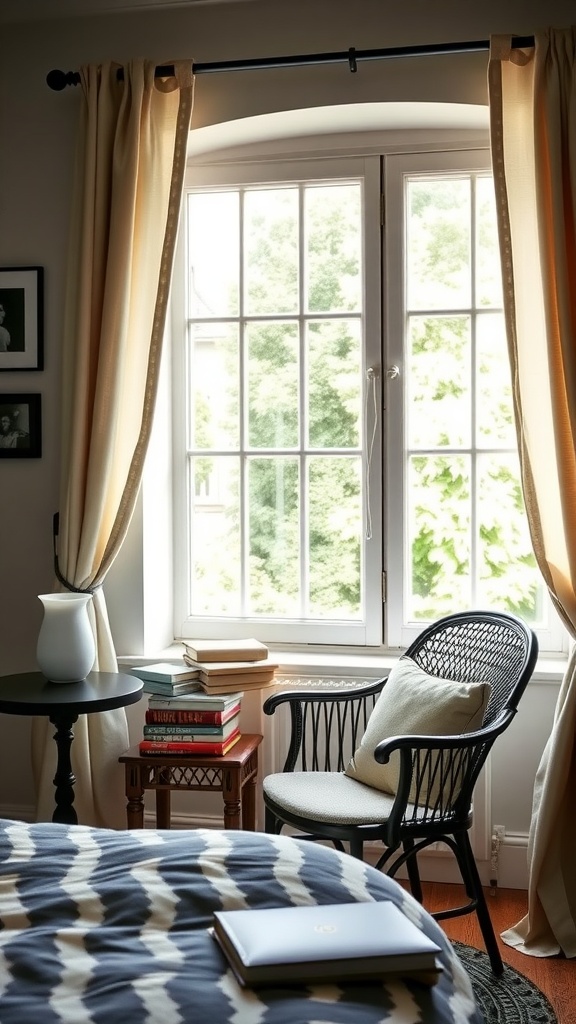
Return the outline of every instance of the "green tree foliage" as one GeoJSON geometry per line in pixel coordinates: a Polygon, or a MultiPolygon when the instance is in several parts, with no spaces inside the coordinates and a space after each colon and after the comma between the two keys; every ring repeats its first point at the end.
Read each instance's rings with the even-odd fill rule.
{"type": "MultiPolygon", "coordinates": [[[[241,525],[241,476],[238,457],[198,457],[196,488],[206,483],[218,460],[237,465],[228,478],[224,526],[218,526],[217,543],[202,551],[198,563],[208,606],[238,615],[241,571],[240,546],[246,539],[248,614],[276,617],[358,618],[361,614],[362,514],[362,387],[360,189],[355,184],[256,189],[246,195],[243,274],[245,324],[242,353],[222,322],[220,341],[226,387],[220,431],[234,449],[239,432],[238,401],[241,387],[246,400],[245,437],[249,452],[245,477],[247,524],[241,525]]],[[[407,362],[410,392],[406,401],[408,456],[407,510],[410,553],[409,616],[424,621],[475,602],[486,607],[504,607],[529,619],[537,618],[539,589],[523,506],[514,441],[508,367],[501,316],[496,303],[500,294],[490,193],[482,183],[475,206],[470,177],[449,180],[419,179],[409,184],[408,277],[409,320],[407,362]],[[477,288],[481,316],[471,312],[472,238],[476,246],[477,288]],[[473,445],[481,443],[486,453],[472,457],[473,445]],[[475,231],[471,232],[471,211],[478,213],[475,231]]],[[[208,405],[199,392],[196,413],[197,448],[219,448],[208,405]]],[[[226,307],[238,301],[234,283],[226,307]]]]}
{"type": "MultiPolygon", "coordinates": [[[[416,619],[428,620],[474,601],[484,606],[506,608],[533,621],[537,617],[539,588],[534,559],[527,531],[516,457],[503,454],[480,456],[474,464],[468,451],[476,434],[488,451],[514,444],[508,362],[500,315],[474,321],[468,313],[455,316],[427,314],[411,316],[410,341],[411,400],[408,405],[409,445],[416,454],[411,455],[408,500],[412,530],[411,553],[412,609],[416,619]],[[476,508],[477,531],[472,533],[472,502],[476,508]],[[436,456],[433,449],[452,449],[453,455],[436,456]],[[477,580],[472,579],[475,563],[477,580]]],[[[469,272],[471,247],[470,212],[473,208],[470,180],[440,181],[414,181],[410,186],[409,258],[410,300],[414,309],[465,308],[470,302],[469,272]]],[[[480,301],[487,303],[487,296],[499,298],[498,265],[495,254],[493,206],[481,182],[476,224],[480,301]],[[489,274],[489,256],[496,271],[489,274]]]]}
{"type": "MultiPolygon", "coordinates": [[[[358,616],[360,605],[360,480],[345,456],[308,461],[306,481],[299,480],[297,461],[287,453],[300,446],[301,431],[308,427],[308,445],[314,449],[359,447],[361,339],[355,322],[323,319],[309,324],[304,349],[299,346],[298,324],[281,320],[281,313],[290,311],[295,269],[299,264],[299,254],[295,241],[293,203],[285,192],[277,194],[286,217],[261,215],[251,217],[247,257],[250,261],[248,309],[279,315],[275,320],[248,327],[248,431],[250,447],[275,451],[267,458],[250,458],[249,477],[250,602],[253,613],[267,615],[358,616]],[[308,385],[301,394],[300,351],[306,360],[308,385]],[[301,559],[307,567],[308,593],[301,594],[301,559]],[[305,528],[300,520],[307,510],[305,528]],[[304,424],[299,417],[304,408],[304,424]]],[[[351,308],[352,280],[358,297],[358,188],[323,189],[306,207],[306,259],[309,308],[327,313],[351,308]],[[351,251],[351,239],[356,241],[356,252],[351,251]]]]}

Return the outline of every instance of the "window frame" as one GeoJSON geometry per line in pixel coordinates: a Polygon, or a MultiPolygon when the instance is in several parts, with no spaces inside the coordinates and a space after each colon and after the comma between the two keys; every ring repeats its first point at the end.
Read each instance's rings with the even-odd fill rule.
{"type": "MultiPolygon", "coordinates": [[[[260,620],[194,619],[192,624],[185,619],[179,567],[183,562],[178,538],[183,536],[182,507],[182,476],[177,443],[173,444],[173,510],[174,546],[173,575],[174,637],[178,639],[202,633],[205,637],[255,635],[278,648],[320,652],[337,647],[344,653],[399,653],[426,623],[402,624],[403,601],[394,600],[399,588],[403,598],[403,488],[397,488],[398,459],[403,459],[404,445],[396,445],[396,437],[403,436],[401,415],[398,421],[398,384],[393,368],[403,364],[400,302],[395,308],[385,300],[392,288],[403,288],[404,262],[390,259],[391,251],[402,251],[401,219],[393,215],[403,168],[426,173],[491,169],[487,133],[433,129],[424,131],[373,132],[363,137],[352,134],[321,140],[305,138],[245,146],[218,154],[197,155],[187,170],[185,187],[216,187],[228,184],[272,183],[286,179],[290,166],[295,180],[314,176],[308,169],[314,165],[324,168],[320,176],[357,177],[360,164],[365,168],[367,196],[383,196],[386,223],[384,232],[374,218],[365,235],[365,295],[378,297],[366,306],[366,344],[365,369],[375,370],[378,419],[372,458],[374,467],[383,466],[380,473],[372,471],[370,481],[373,552],[365,561],[369,571],[371,621],[363,631],[343,631],[339,623],[334,628],[315,623],[305,624],[296,639],[283,625],[260,620]],[[388,503],[383,508],[382,493],[388,494],[388,503]],[[261,149],[262,160],[253,159],[261,149]]],[[[184,258],[185,232],[181,228],[173,276],[171,315],[172,405],[174,432],[185,422],[180,381],[184,369],[177,341],[182,336],[185,308],[183,276],[177,272],[184,258]]],[[[568,647],[568,634],[552,608],[550,631],[538,630],[541,653],[552,659],[564,657],[568,647]]],[[[368,409],[368,439],[374,421],[368,409]]]]}
{"type": "MultiPolygon", "coordinates": [[[[386,420],[384,481],[388,500],[384,510],[384,554],[388,594],[401,594],[401,601],[389,600],[386,613],[386,638],[389,646],[408,647],[428,621],[405,621],[404,616],[406,578],[405,550],[407,545],[406,522],[406,470],[405,407],[404,340],[408,310],[405,242],[407,218],[405,199],[405,181],[418,175],[483,174],[492,173],[489,148],[467,148],[458,151],[452,150],[389,154],[383,157],[384,204],[386,212],[383,240],[383,262],[384,268],[383,297],[394,293],[403,297],[401,302],[386,304],[384,323],[384,348],[388,372],[384,374],[386,420]],[[400,258],[393,258],[394,253],[401,253],[400,258]]],[[[545,596],[549,609],[549,628],[536,628],[541,650],[555,654],[567,651],[567,635],[549,599],[545,596]]]]}
{"type": "MultiPolygon", "coordinates": [[[[362,566],[364,605],[361,620],[352,622],[340,620],[279,621],[248,617],[237,619],[227,617],[187,616],[187,581],[179,566],[188,564],[189,551],[181,552],[189,534],[185,516],[187,480],[182,472],[183,442],[185,435],[186,409],[181,381],[187,372],[184,348],[176,342],[173,346],[174,429],[175,533],[179,554],[174,566],[174,585],[175,635],[180,638],[191,636],[217,637],[224,633],[232,638],[254,633],[267,644],[318,644],[380,647],[382,643],[382,606],[381,599],[382,531],[374,529],[369,540],[364,536],[362,566]]],[[[360,180],[362,191],[364,329],[363,334],[363,377],[366,390],[368,367],[381,367],[381,310],[380,219],[366,217],[366,209],[379,209],[381,188],[379,156],[358,156],[349,157],[333,156],[304,160],[273,161],[275,173],[271,175],[271,162],[189,165],[185,179],[181,226],[173,276],[172,315],[173,339],[183,338],[187,322],[184,264],[186,249],[186,197],[191,189],[214,189],[247,185],[268,185],[301,181],[360,180]]],[[[374,466],[381,465],[381,422],[374,422],[374,406],[363,401],[363,427],[366,439],[374,437],[369,487],[367,481],[366,457],[363,461],[363,493],[368,499],[367,520],[377,524],[382,503],[381,474],[374,474],[374,466]]]]}

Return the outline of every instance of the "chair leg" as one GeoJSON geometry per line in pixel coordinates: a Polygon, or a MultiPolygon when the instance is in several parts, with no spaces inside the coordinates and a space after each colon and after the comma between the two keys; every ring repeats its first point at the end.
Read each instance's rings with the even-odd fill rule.
{"type": "Polygon", "coordinates": [[[455,834],[456,854],[468,897],[476,901],[476,911],[480,927],[493,972],[498,975],[503,972],[504,967],[479,875],[467,832],[455,834]]]}
{"type": "Polygon", "coordinates": [[[279,834],[283,825],[276,817],[269,807],[265,805],[264,832],[270,834],[279,834]]]}
{"type": "Polygon", "coordinates": [[[350,854],[357,859],[363,860],[363,840],[357,838],[353,838],[349,840],[350,848],[350,854]]]}
{"type": "Polygon", "coordinates": [[[405,839],[403,842],[403,851],[407,854],[407,858],[405,862],[412,895],[419,903],[423,904],[423,895],[417,860],[417,856],[414,854],[410,855],[409,851],[414,848],[414,843],[412,839],[405,839]]]}

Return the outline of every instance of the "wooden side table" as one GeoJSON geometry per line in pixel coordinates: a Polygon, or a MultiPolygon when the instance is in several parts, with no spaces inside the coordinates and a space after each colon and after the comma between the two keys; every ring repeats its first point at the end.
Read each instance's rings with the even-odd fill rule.
{"type": "Polygon", "coordinates": [[[224,756],[201,755],[191,756],[141,755],[137,746],[129,749],[118,760],[125,765],[125,789],[127,800],[127,828],[132,829],[144,828],[144,791],[156,790],[156,828],[167,829],[171,827],[171,790],[222,792],[224,804],[224,828],[229,829],[241,829],[255,831],[255,798],[258,767],[258,747],[262,740],[262,735],[243,734],[229,752],[224,756]]]}

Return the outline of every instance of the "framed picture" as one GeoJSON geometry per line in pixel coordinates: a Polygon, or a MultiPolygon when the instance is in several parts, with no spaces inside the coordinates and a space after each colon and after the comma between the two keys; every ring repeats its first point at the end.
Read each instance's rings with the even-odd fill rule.
{"type": "Polygon", "coordinates": [[[36,393],[32,394],[16,394],[2,393],[0,397],[0,458],[36,458],[41,456],[41,395],[36,393]]]}
{"type": "Polygon", "coordinates": [[[8,268],[0,267],[0,370],[38,370],[43,368],[43,267],[30,267],[8,268]]]}

